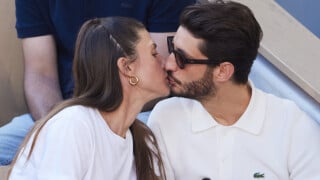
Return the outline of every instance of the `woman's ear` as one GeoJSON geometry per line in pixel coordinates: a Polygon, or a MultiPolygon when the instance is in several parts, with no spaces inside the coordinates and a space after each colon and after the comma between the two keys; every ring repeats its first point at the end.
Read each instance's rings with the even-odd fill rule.
{"type": "Polygon", "coordinates": [[[215,77],[217,81],[224,82],[230,80],[234,73],[234,68],[233,64],[232,64],[229,62],[224,62],[222,63],[218,66],[215,68],[214,73],[214,77],[215,77]]]}
{"type": "Polygon", "coordinates": [[[133,69],[134,67],[134,63],[130,62],[129,61],[129,60],[123,57],[122,57],[118,59],[117,64],[118,67],[120,72],[124,77],[128,78],[128,81],[131,86],[135,86],[139,83],[139,79],[138,77],[134,75],[133,69]]]}
{"type": "Polygon", "coordinates": [[[129,61],[124,57],[120,57],[117,62],[117,65],[119,69],[122,74],[129,75],[131,70],[130,66],[129,65],[129,61]]]}

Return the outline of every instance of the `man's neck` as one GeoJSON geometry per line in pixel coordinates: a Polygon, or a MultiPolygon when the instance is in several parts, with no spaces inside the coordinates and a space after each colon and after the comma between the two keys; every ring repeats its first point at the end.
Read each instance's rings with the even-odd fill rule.
{"type": "Polygon", "coordinates": [[[227,84],[217,88],[217,91],[215,95],[206,99],[201,101],[202,104],[205,108],[218,123],[223,125],[228,126],[235,124],[239,119],[246,109],[249,103],[251,96],[251,88],[249,84],[243,85],[227,84]]]}

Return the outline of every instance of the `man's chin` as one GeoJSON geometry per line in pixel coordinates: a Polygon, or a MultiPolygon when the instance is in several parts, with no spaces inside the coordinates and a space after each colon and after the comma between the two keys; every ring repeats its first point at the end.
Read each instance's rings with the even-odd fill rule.
{"type": "Polygon", "coordinates": [[[170,97],[185,97],[181,92],[173,91],[170,92],[170,97]]]}
{"type": "Polygon", "coordinates": [[[185,91],[184,92],[182,88],[175,86],[174,86],[170,88],[170,97],[181,97],[190,98],[190,96],[185,91]]]}

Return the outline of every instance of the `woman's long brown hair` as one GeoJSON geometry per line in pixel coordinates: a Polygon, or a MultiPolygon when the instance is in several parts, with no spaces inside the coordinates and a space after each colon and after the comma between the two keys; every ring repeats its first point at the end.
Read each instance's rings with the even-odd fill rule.
{"type": "MultiPolygon", "coordinates": [[[[31,147],[27,159],[29,159],[35,146],[39,134],[41,130],[50,119],[64,108],[75,105],[81,105],[98,109],[102,111],[111,112],[118,108],[123,100],[123,93],[117,65],[117,60],[121,57],[128,57],[134,60],[137,57],[135,48],[141,37],[140,38],[138,32],[145,29],[143,24],[133,19],[124,17],[109,17],[107,18],[98,18],[90,20],[84,23],[79,32],[76,44],[73,66],[73,73],[75,85],[73,98],[64,101],[56,106],[49,112],[47,116],[38,121],[24,140],[15,158],[12,163],[12,166],[8,174],[9,175],[20,154],[23,152],[26,145],[30,140],[32,141],[31,147]],[[34,138],[30,139],[34,133],[34,138]]],[[[137,179],[142,180],[147,180],[166,179],[162,160],[156,139],[151,130],[144,124],[136,119],[130,128],[133,136],[135,161],[136,167],[137,179]],[[154,167],[154,162],[158,162],[158,167],[154,167]],[[160,177],[155,174],[158,170],[160,173],[160,177]]]]}

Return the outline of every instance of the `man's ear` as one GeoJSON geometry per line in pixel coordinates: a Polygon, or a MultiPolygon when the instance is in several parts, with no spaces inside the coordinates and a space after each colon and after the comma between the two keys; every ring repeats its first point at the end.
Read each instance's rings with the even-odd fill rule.
{"type": "Polygon", "coordinates": [[[217,81],[224,82],[230,80],[234,73],[234,68],[233,64],[232,64],[229,62],[224,62],[222,63],[218,66],[215,68],[214,72],[214,76],[217,81]]]}
{"type": "Polygon", "coordinates": [[[131,71],[130,73],[131,69],[129,65],[129,61],[124,57],[120,57],[117,62],[117,66],[118,66],[120,72],[125,75],[130,75],[131,71]]]}

